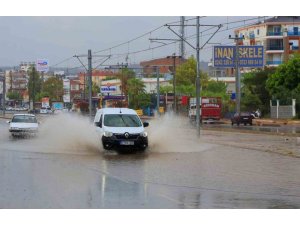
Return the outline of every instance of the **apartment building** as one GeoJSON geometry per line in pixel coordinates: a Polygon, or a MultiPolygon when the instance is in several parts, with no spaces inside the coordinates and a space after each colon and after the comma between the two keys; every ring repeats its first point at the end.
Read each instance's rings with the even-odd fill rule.
{"type": "Polygon", "coordinates": [[[264,45],[264,66],[277,66],[288,60],[290,56],[295,53],[300,53],[299,45],[300,39],[300,17],[296,16],[277,16],[257,23],[253,25],[243,27],[235,30],[235,34],[240,37],[244,36],[244,39],[239,42],[240,45],[264,45]]]}

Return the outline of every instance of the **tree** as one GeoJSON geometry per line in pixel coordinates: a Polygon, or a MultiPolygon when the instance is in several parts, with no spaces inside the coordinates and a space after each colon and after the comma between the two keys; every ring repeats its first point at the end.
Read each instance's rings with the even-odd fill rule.
{"type": "Polygon", "coordinates": [[[242,94],[241,103],[241,108],[244,110],[256,110],[258,107],[262,112],[263,113],[268,113],[269,111],[269,101],[271,97],[268,90],[267,91],[266,84],[267,80],[270,75],[275,72],[275,68],[267,68],[267,67],[263,69],[257,69],[243,75],[242,80],[243,87],[241,89],[242,94]]]}
{"type": "Polygon", "coordinates": [[[128,94],[128,80],[135,77],[135,73],[134,71],[127,68],[122,68],[121,71],[121,73],[117,75],[120,77],[121,83],[121,88],[124,95],[127,96],[128,94]]]}
{"type": "Polygon", "coordinates": [[[93,82],[92,85],[92,96],[96,96],[99,92],[100,94],[100,88],[97,84],[93,82]]]}
{"type": "Polygon", "coordinates": [[[270,92],[271,95],[275,97],[279,98],[283,95],[280,93],[283,89],[281,88],[283,88],[288,91],[291,92],[298,89],[300,82],[300,55],[295,55],[295,56],[291,58],[288,62],[283,64],[279,66],[275,72],[271,75],[267,81],[267,87],[270,92]]]}
{"type": "Polygon", "coordinates": [[[170,85],[166,85],[168,86],[160,86],[160,94],[165,94],[174,92],[173,91],[173,87],[170,85]]]}
{"type": "Polygon", "coordinates": [[[129,97],[129,103],[131,108],[137,109],[142,108],[149,105],[150,103],[150,95],[146,94],[145,89],[145,85],[141,79],[135,78],[130,78],[128,81],[128,85],[127,85],[129,97]]]}
{"type": "MultiPolygon", "coordinates": [[[[51,102],[52,101],[61,101],[64,92],[63,91],[63,81],[60,79],[56,77],[51,77],[45,81],[43,87],[43,93],[47,94],[51,102]]],[[[44,95],[43,97],[45,97],[44,95]]]]}
{"type": "MultiPolygon", "coordinates": [[[[176,68],[176,86],[187,85],[187,86],[196,84],[197,70],[197,63],[194,57],[192,55],[187,61],[176,68]]],[[[209,79],[207,74],[200,71],[200,75],[201,83],[202,88],[207,86],[207,83],[209,79]]]]}
{"type": "MultiPolygon", "coordinates": [[[[269,92],[273,99],[278,99],[282,101],[287,101],[292,99],[296,99],[296,107],[298,112],[300,111],[300,55],[296,54],[291,57],[286,63],[280,65],[276,70],[268,79],[266,83],[269,92]]],[[[298,116],[300,119],[300,113],[298,113],[298,116]]]]}
{"type": "Polygon", "coordinates": [[[39,99],[35,98],[37,97],[37,94],[41,92],[41,83],[40,74],[36,71],[35,67],[31,67],[29,70],[29,76],[28,87],[29,99],[33,100],[34,102],[39,99]]]}
{"type": "Polygon", "coordinates": [[[209,92],[218,93],[226,93],[227,91],[227,87],[226,83],[221,81],[209,80],[207,83],[207,87],[202,89],[209,92]]]}
{"type": "MultiPolygon", "coordinates": [[[[192,55],[186,62],[177,67],[176,72],[176,89],[182,94],[195,96],[196,92],[196,87],[197,67],[197,63],[194,57],[192,55]]],[[[200,71],[200,78],[201,88],[204,89],[207,87],[209,78],[207,74],[200,71]]]]}
{"type": "Polygon", "coordinates": [[[23,100],[23,99],[22,95],[18,92],[14,91],[10,92],[7,93],[7,98],[11,99],[9,100],[14,100],[18,101],[19,100],[23,100]]]}

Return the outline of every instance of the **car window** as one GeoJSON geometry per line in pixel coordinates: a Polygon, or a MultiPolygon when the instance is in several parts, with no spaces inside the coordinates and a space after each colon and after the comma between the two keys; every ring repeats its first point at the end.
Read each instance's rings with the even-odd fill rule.
{"type": "Polygon", "coordinates": [[[141,127],[142,125],[142,124],[137,115],[121,114],[108,114],[104,116],[104,125],[110,127],[141,127]]]}
{"type": "Polygon", "coordinates": [[[241,116],[250,116],[250,113],[244,112],[243,113],[242,111],[241,116]]]}
{"type": "Polygon", "coordinates": [[[13,123],[37,123],[37,121],[35,117],[34,116],[20,115],[16,115],[18,116],[14,116],[12,120],[13,123]]]}

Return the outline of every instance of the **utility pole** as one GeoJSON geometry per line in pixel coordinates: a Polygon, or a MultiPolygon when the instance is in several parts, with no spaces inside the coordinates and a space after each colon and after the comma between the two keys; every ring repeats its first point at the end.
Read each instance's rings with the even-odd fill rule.
{"type": "MultiPolygon", "coordinates": [[[[89,80],[88,78],[89,92],[89,116],[92,121],[92,54],[91,50],[88,50],[88,55],[75,55],[72,57],[76,57],[85,69],[87,73],[89,80]],[[80,57],[88,57],[88,68],[86,68],[86,64],[85,66],[80,59],[80,57]]],[[[94,57],[107,57],[106,59],[97,66],[96,67],[96,68],[101,65],[107,60],[111,57],[109,56],[111,55],[107,56],[94,55],[94,57]]],[[[86,77],[84,74],[84,98],[85,96],[85,91],[86,77]]]]}
{"type": "Polygon", "coordinates": [[[89,115],[91,121],[92,119],[92,55],[91,50],[88,50],[88,76],[89,80],[88,78],[89,92],[89,115]]]}
{"type": "Polygon", "coordinates": [[[200,43],[199,39],[200,31],[200,18],[201,17],[197,16],[197,24],[196,28],[197,38],[196,48],[197,58],[197,65],[196,88],[196,122],[197,132],[197,136],[200,137],[200,84],[201,86],[200,81],[200,43]]]}
{"type": "Polygon", "coordinates": [[[32,83],[33,87],[32,95],[33,101],[33,111],[35,114],[35,76],[36,70],[34,69],[33,68],[32,73],[33,85],[32,83]]]}
{"type": "Polygon", "coordinates": [[[182,16],[180,18],[180,26],[181,24],[180,29],[181,38],[180,43],[180,55],[183,60],[185,57],[185,47],[184,43],[185,45],[184,39],[185,41],[185,35],[184,24],[185,18],[186,17],[182,16]]]}
{"type": "Polygon", "coordinates": [[[3,81],[3,87],[2,100],[3,112],[3,116],[5,116],[5,102],[6,88],[6,80],[5,71],[3,77],[2,83],[3,81]]]}
{"type": "MultiPolygon", "coordinates": [[[[127,98],[126,97],[125,95],[124,97],[124,91],[125,93],[124,88],[125,84],[124,79],[124,73],[123,69],[126,68],[127,68],[128,64],[127,63],[123,63],[122,61],[121,66],[119,63],[117,64],[120,71],[121,68],[121,79],[120,77],[121,83],[121,95],[123,99],[123,96],[125,101],[127,99],[128,102],[126,103],[129,104],[129,102],[127,98]]],[[[123,107],[123,102],[122,105],[123,107]]]]}
{"type": "MultiPolygon", "coordinates": [[[[196,25],[172,25],[168,24],[164,25],[167,26],[169,30],[173,32],[176,36],[180,38],[180,40],[184,42],[189,45],[192,49],[196,50],[197,56],[197,69],[196,88],[196,110],[197,130],[197,136],[200,137],[200,88],[200,50],[204,48],[204,47],[213,37],[221,28],[222,26],[221,24],[217,25],[206,25],[202,24],[200,25],[200,18],[198,15],[196,25]],[[197,36],[197,46],[195,47],[190,43],[186,40],[181,35],[177,33],[171,28],[173,26],[184,26],[182,27],[189,26],[196,26],[197,36]],[[205,26],[217,27],[217,30],[212,34],[211,35],[205,43],[200,47],[200,40],[199,42],[200,34],[200,26],[205,26]]],[[[152,40],[175,40],[173,39],[149,39],[152,40]]]]}
{"type": "Polygon", "coordinates": [[[173,102],[173,106],[174,106],[173,110],[176,114],[177,112],[177,108],[176,93],[176,60],[175,62],[176,58],[176,54],[174,53],[172,57],[173,59],[173,95],[174,93],[173,102]]]}
{"type": "Polygon", "coordinates": [[[240,113],[240,105],[241,97],[240,82],[239,65],[239,40],[243,40],[244,38],[244,36],[240,37],[237,36],[239,35],[234,35],[236,36],[232,38],[230,34],[229,36],[229,39],[231,39],[235,40],[236,44],[235,53],[235,77],[236,83],[235,81],[236,95],[236,112],[239,113],[240,113]]]}
{"type": "Polygon", "coordinates": [[[160,104],[160,92],[159,87],[160,89],[159,82],[159,68],[158,66],[154,67],[156,68],[157,82],[157,115],[160,116],[159,108],[160,104]]]}

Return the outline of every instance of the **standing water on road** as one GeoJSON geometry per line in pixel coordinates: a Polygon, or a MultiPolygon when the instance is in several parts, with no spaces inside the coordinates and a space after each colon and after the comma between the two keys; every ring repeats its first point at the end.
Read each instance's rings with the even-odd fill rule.
{"type": "MultiPolygon", "coordinates": [[[[14,145],[9,144],[10,142],[6,143],[3,147],[18,151],[37,152],[45,153],[88,154],[96,153],[101,150],[100,145],[100,140],[96,132],[94,125],[90,123],[88,118],[83,116],[67,114],[59,114],[51,117],[47,117],[41,122],[38,135],[34,138],[20,138],[14,139],[14,145]]],[[[7,134],[7,140],[10,138],[7,134]]]]}

